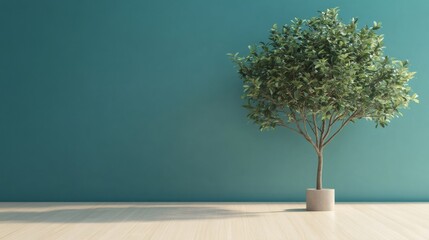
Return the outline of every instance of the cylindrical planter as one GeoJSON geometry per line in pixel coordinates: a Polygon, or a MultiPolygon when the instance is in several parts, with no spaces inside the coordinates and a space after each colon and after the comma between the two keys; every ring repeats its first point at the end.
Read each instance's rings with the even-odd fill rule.
{"type": "Polygon", "coordinates": [[[334,210],[335,202],[335,190],[333,189],[323,189],[319,190],[313,189],[307,189],[306,198],[306,207],[307,211],[332,211],[334,210]]]}

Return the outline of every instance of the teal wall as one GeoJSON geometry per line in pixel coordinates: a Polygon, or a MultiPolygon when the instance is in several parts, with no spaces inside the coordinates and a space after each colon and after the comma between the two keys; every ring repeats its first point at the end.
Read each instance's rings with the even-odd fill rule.
{"type": "Polygon", "coordinates": [[[0,5],[0,201],[303,201],[306,188],[315,186],[316,156],[309,144],[299,136],[282,129],[262,133],[246,119],[246,111],[241,108],[241,82],[225,53],[237,51],[246,52],[248,44],[265,40],[272,23],[284,24],[294,17],[308,18],[329,7],[340,6],[342,19],[348,20],[354,16],[359,17],[361,24],[372,24],[373,20],[382,21],[387,53],[401,59],[409,59],[413,70],[418,72],[411,85],[420,96],[421,103],[404,112],[404,117],[393,121],[387,129],[376,129],[372,123],[363,121],[349,127],[331,143],[325,154],[325,187],[336,188],[338,201],[429,201],[429,101],[429,69],[428,64],[429,42],[428,19],[429,1],[379,0],[350,1],[286,0],[189,0],[115,1],[1,0],[0,5]]]}

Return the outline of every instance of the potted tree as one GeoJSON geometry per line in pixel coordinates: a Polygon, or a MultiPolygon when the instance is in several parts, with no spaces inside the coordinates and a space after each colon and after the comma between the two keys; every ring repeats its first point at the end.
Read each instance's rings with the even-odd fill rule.
{"type": "Polygon", "coordinates": [[[372,27],[357,28],[357,19],[353,18],[349,23],[343,23],[338,17],[339,8],[333,8],[320,13],[320,15],[307,20],[295,18],[290,24],[279,28],[275,25],[270,30],[269,40],[254,46],[249,46],[250,54],[242,57],[237,54],[229,54],[238,67],[238,73],[243,81],[244,93],[242,97],[247,101],[244,107],[248,109],[248,117],[260,126],[260,130],[272,129],[278,127],[284,127],[302,136],[314,149],[317,155],[317,166],[316,189],[307,189],[307,210],[333,210],[335,201],[334,190],[322,188],[323,151],[344,127],[358,119],[367,119],[375,122],[376,126],[386,127],[392,118],[401,116],[400,109],[408,106],[409,102],[418,102],[417,95],[412,93],[407,81],[413,78],[414,72],[408,71],[407,62],[396,60],[383,54],[383,35],[376,34],[381,25],[375,21],[372,27]]]}

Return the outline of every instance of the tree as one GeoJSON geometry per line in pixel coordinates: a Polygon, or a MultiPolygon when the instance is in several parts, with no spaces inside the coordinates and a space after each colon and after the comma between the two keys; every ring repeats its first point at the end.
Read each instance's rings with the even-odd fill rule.
{"type": "Polygon", "coordinates": [[[383,54],[383,35],[376,34],[382,24],[375,22],[372,27],[366,26],[358,30],[357,23],[358,19],[354,18],[347,24],[342,22],[338,17],[339,8],[332,8],[320,13],[320,15],[307,20],[295,18],[290,25],[285,25],[279,29],[275,24],[271,29],[268,42],[261,42],[257,45],[249,46],[250,52],[248,56],[241,57],[238,53],[229,54],[238,67],[238,73],[243,81],[244,93],[242,97],[247,100],[244,107],[248,109],[248,117],[260,126],[261,130],[284,127],[301,135],[312,145],[318,156],[317,178],[316,189],[322,189],[323,150],[347,124],[361,118],[376,122],[376,126],[386,127],[391,119],[402,115],[399,109],[407,107],[410,101],[418,102],[417,95],[412,94],[408,82],[416,74],[408,69],[408,62],[396,60],[383,54]]]}

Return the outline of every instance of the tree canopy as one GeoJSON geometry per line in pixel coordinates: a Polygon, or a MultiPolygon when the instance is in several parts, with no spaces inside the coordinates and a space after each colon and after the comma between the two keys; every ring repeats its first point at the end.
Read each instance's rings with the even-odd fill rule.
{"type": "Polygon", "coordinates": [[[271,28],[268,41],[249,46],[250,52],[248,56],[241,56],[237,53],[230,55],[238,67],[239,74],[243,81],[244,91],[243,98],[247,100],[245,106],[249,111],[248,117],[260,126],[261,130],[283,126],[299,131],[308,124],[320,131],[323,128],[328,129],[328,123],[333,124],[338,122],[342,124],[362,118],[374,121],[377,126],[385,127],[393,117],[401,116],[400,109],[407,107],[410,101],[418,102],[417,95],[412,93],[408,83],[415,73],[408,70],[408,62],[395,59],[384,55],[383,35],[376,33],[381,28],[381,24],[376,22],[371,26],[358,27],[358,19],[354,18],[348,23],[343,23],[338,16],[339,8],[332,8],[320,13],[320,15],[307,20],[295,18],[289,25],[285,25],[279,28],[276,24],[271,28]],[[295,122],[303,125],[293,127],[295,122]]]}

